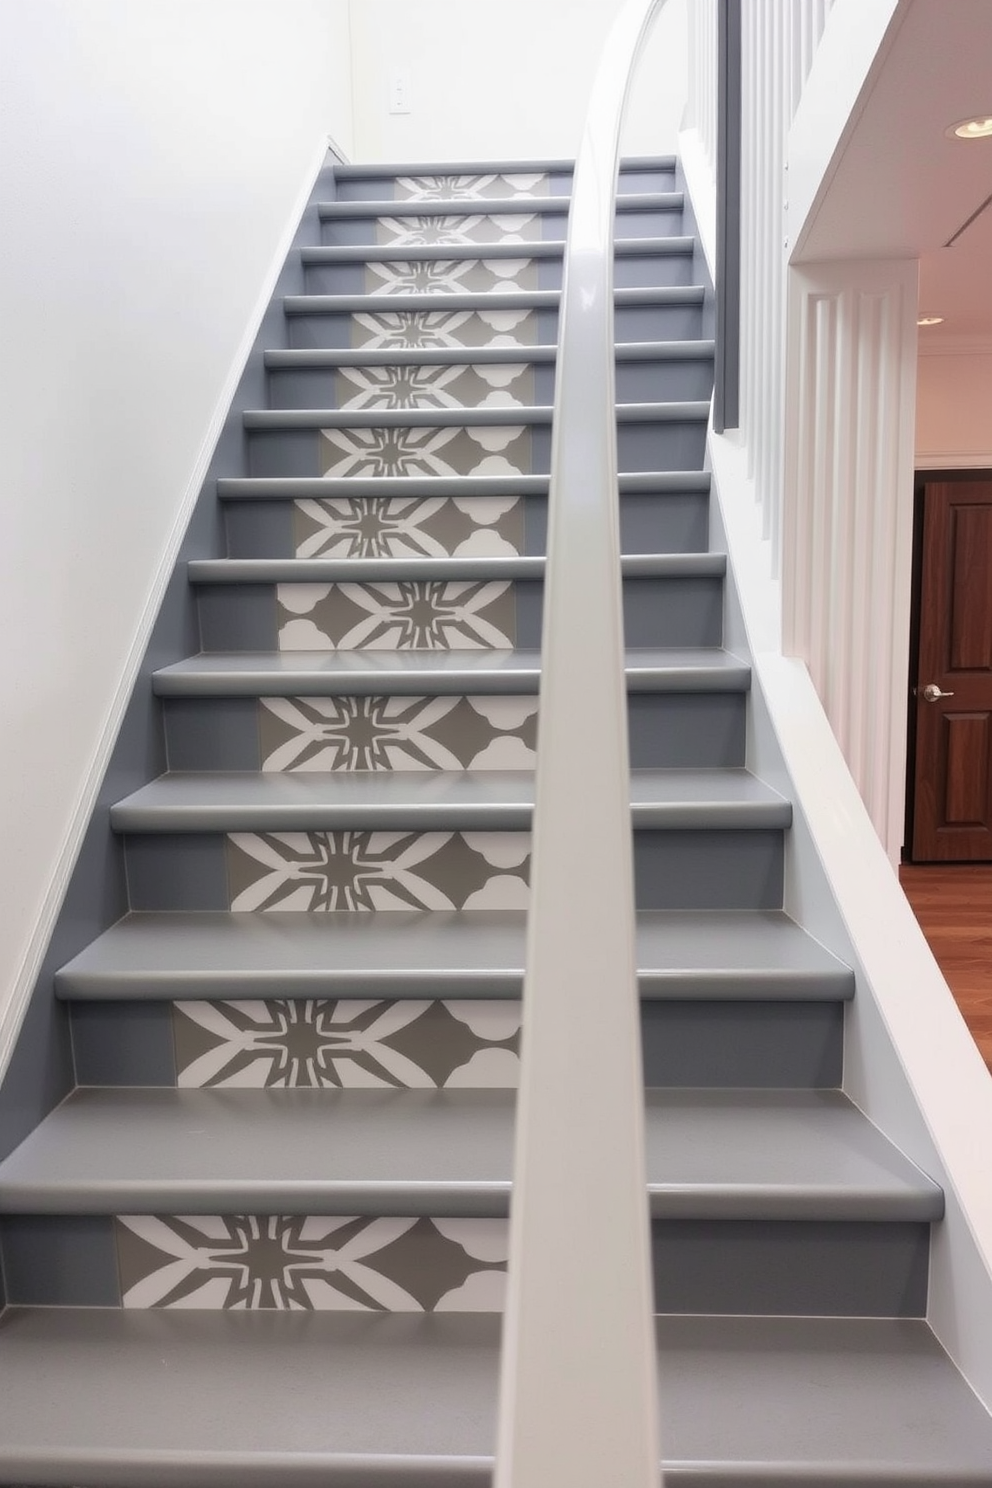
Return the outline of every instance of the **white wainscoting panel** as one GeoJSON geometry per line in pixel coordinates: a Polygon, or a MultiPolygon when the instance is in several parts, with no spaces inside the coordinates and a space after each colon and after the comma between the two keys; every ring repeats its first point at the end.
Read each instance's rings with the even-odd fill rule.
{"type": "Polygon", "coordinates": [[[783,570],[783,646],[786,653],[803,658],[879,835],[894,860],[902,844],[910,587],[916,362],[917,264],[912,260],[805,264],[790,270],[785,469],[788,498],[784,513],[783,570]]]}

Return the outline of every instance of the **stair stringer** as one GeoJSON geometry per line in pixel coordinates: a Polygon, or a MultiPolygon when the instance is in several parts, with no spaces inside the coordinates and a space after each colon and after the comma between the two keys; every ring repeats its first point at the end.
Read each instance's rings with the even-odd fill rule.
{"type": "Polygon", "coordinates": [[[803,661],[782,655],[778,623],[778,584],[771,576],[769,545],[762,537],[752,482],[747,478],[743,449],[710,430],[707,462],[713,477],[710,522],[711,547],[726,552],[725,645],[753,665],[747,732],[747,766],[793,802],[793,824],[786,841],[784,908],[801,926],[854,971],[856,992],[845,1010],[843,1089],[876,1126],[945,1190],[944,1220],[932,1227],[927,1322],[987,1409],[992,1410],[992,1201],[981,1134],[992,1131],[992,1082],[902,891],[854,783],[803,661]]]}
{"type": "Polygon", "coordinates": [[[300,251],[321,241],[317,203],[335,199],[335,154],[329,149],[317,175],[260,323],[206,471],[157,614],[42,960],[16,1026],[7,1031],[11,1047],[6,1067],[0,1061],[0,1160],[16,1147],[72,1089],[74,1080],[68,1008],[53,996],[53,977],[58,968],[127,912],[123,843],[110,829],[109,814],[113,802],[161,774],[166,767],[161,701],[152,694],[152,672],[200,649],[197,597],[187,581],[187,564],[191,559],[223,557],[226,553],[225,517],[216,497],[217,477],[247,473],[247,443],[243,420],[245,411],[264,403],[266,386],[265,351],[288,344],[283,299],[304,289],[304,273],[300,251]]]}

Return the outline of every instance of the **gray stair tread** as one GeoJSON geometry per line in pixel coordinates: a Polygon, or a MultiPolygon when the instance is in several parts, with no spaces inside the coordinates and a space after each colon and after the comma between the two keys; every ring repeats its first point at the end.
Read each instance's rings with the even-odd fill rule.
{"type": "MultiPolygon", "coordinates": [[[[534,174],[573,173],[575,158],[554,157],[489,161],[355,163],[335,164],[333,168],[335,179],[341,181],[370,179],[387,179],[399,176],[418,178],[428,176],[534,174]]],[[[619,168],[621,173],[628,171],[672,171],[676,167],[675,155],[653,156],[621,156],[619,168]]]]}
{"type": "MultiPolygon", "coordinates": [[[[388,347],[271,349],[264,353],[265,367],[270,370],[293,370],[371,365],[463,365],[553,363],[557,357],[557,346],[547,344],[523,346],[444,347],[416,348],[388,347]]],[[[714,356],[715,342],[701,339],[688,341],[618,343],[615,348],[617,362],[642,361],[708,361],[714,356]]]]}
{"type": "MultiPolygon", "coordinates": [[[[482,308],[489,310],[501,308],[530,309],[557,309],[561,296],[560,290],[500,290],[464,292],[437,291],[360,294],[300,294],[283,297],[283,309],[287,316],[323,314],[382,313],[426,310],[433,312],[442,306],[447,311],[482,308]]],[[[659,287],[623,287],[614,289],[614,301],[619,306],[702,305],[704,298],[703,286],[663,286],[659,287]]]]}
{"type": "MultiPolygon", "coordinates": [[[[320,220],[407,216],[426,217],[477,215],[493,216],[512,215],[562,214],[569,209],[570,196],[548,196],[538,197],[414,199],[388,199],[318,203],[317,208],[320,220]]],[[[684,203],[683,192],[620,193],[617,198],[617,211],[680,211],[684,203]]]]}
{"type": "MultiPolygon", "coordinates": [[[[0,1166],[0,1213],[288,1213],[487,1215],[506,1213],[511,1183],[515,1092],[507,1090],[90,1088],[74,1091],[0,1166]]],[[[942,1215],[942,1191],[890,1144],[838,1090],[763,1090],[648,1090],[645,1160],[653,1215],[672,1219],[930,1221],[942,1215]]]]}
{"type": "MultiPolygon", "coordinates": [[[[494,1316],[93,1309],[10,1309],[0,1323],[0,1473],[6,1481],[64,1488],[152,1488],[226,1488],[233,1482],[264,1488],[285,1484],[417,1488],[491,1488],[501,1322],[494,1316]]],[[[919,1320],[678,1317],[657,1319],[660,1409],[665,1483],[727,1488],[749,1484],[908,1488],[992,1484],[992,1421],[925,1325],[919,1320]]]]}
{"type": "MultiPolygon", "coordinates": [[[[552,423],[553,406],[501,406],[494,407],[444,407],[385,409],[266,409],[245,411],[242,419],[246,429],[260,431],[281,431],[303,429],[401,427],[455,427],[465,425],[485,427],[528,426],[552,423]]],[[[643,423],[704,421],[709,418],[709,400],[617,404],[616,414],[618,423],[643,423]]]]}
{"type": "MultiPolygon", "coordinates": [[[[540,240],[526,243],[515,242],[415,245],[411,244],[325,245],[302,248],[301,261],[307,265],[364,262],[395,262],[479,260],[486,261],[501,259],[519,260],[563,257],[564,240],[540,240]]],[[[618,239],[615,244],[616,257],[641,255],[660,256],[692,256],[696,241],[690,236],[618,239]]]]}
{"type": "MultiPolygon", "coordinates": [[[[539,651],[481,650],[391,651],[366,650],[202,653],[157,670],[153,677],[154,690],[160,696],[272,696],[401,693],[533,694],[538,690],[541,664],[539,651]]],[[[628,692],[744,691],[749,687],[750,667],[734,655],[716,648],[629,650],[625,661],[628,692]]]]}
{"type": "MultiPolygon", "coordinates": [[[[401,477],[229,477],[217,479],[219,499],[286,499],[352,496],[433,496],[444,497],[524,495],[547,495],[549,481],[548,475],[513,475],[509,476],[401,477]]],[[[619,494],[675,494],[689,492],[708,493],[712,479],[707,471],[619,473],[619,494]]]]}
{"type": "MultiPolygon", "coordinates": [[[[522,912],[467,911],[366,913],[342,911],[331,915],[206,913],[135,913],[127,916],[85,948],[55,976],[58,996],[73,999],[141,999],[314,996],[418,997],[440,996],[519,997],[525,955],[526,917],[522,912]]],[[[637,959],[642,998],[834,1000],[853,996],[853,974],[782,912],[642,911],[637,914],[637,959]]]]}
{"type": "MultiPolygon", "coordinates": [[[[547,561],[543,555],[497,556],[490,557],[450,556],[433,557],[333,558],[226,558],[191,560],[187,565],[187,575],[193,583],[392,582],[408,580],[543,580],[547,561]]],[[[633,554],[621,559],[621,571],[625,578],[675,578],[724,577],[726,570],[726,556],[720,552],[633,554]]]]}
{"type": "MultiPolygon", "coordinates": [[[[110,808],[113,829],[134,832],[373,829],[442,830],[470,829],[529,830],[533,807],[533,777],[525,772],[382,772],[274,773],[186,773],[161,776],[110,808]]],[[[635,826],[676,829],[785,828],[791,823],[791,803],[743,769],[690,771],[684,769],[631,771],[632,818],[635,826]]]]}

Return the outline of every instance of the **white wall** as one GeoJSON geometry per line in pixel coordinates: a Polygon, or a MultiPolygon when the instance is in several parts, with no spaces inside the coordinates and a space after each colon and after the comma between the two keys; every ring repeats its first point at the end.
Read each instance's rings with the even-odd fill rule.
{"type": "Polygon", "coordinates": [[[0,709],[0,811],[5,847],[0,874],[0,1021],[29,981],[66,868],[66,849],[107,736],[171,533],[195,489],[216,408],[229,400],[247,327],[318,166],[318,151],[329,134],[351,146],[348,0],[0,0],[0,188],[4,221],[0,242],[0,512],[0,709]]]}
{"type": "MultiPolygon", "coordinates": [[[[624,0],[351,0],[353,37],[356,159],[370,161],[575,157],[585,110],[604,38],[624,0]],[[400,71],[409,79],[409,114],[388,113],[390,81],[400,71]]],[[[668,0],[645,52],[630,108],[623,149],[631,153],[674,153],[686,95],[686,0],[668,0]]]]}
{"type": "MultiPolygon", "coordinates": [[[[992,467],[992,346],[986,345],[977,349],[948,346],[926,350],[924,344],[918,364],[916,447],[916,462],[919,467],[992,467]]],[[[922,344],[928,332],[921,330],[920,339],[922,344]]]]}

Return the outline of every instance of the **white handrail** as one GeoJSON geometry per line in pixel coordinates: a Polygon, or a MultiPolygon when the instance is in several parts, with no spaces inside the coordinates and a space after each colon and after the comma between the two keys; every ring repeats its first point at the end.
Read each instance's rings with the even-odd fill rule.
{"type": "Polygon", "coordinates": [[[596,79],[573,181],[561,306],[553,434],[535,809],[523,1036],[495,1484],[500,1488],[658,1488],[660,1459],[644,1137],[644,1101],[634,938],[634,905],[617,489],[613,298],[613,234],[621,122],[633,65],[663,0],[628,0],[610,34],[596,79]]]}

